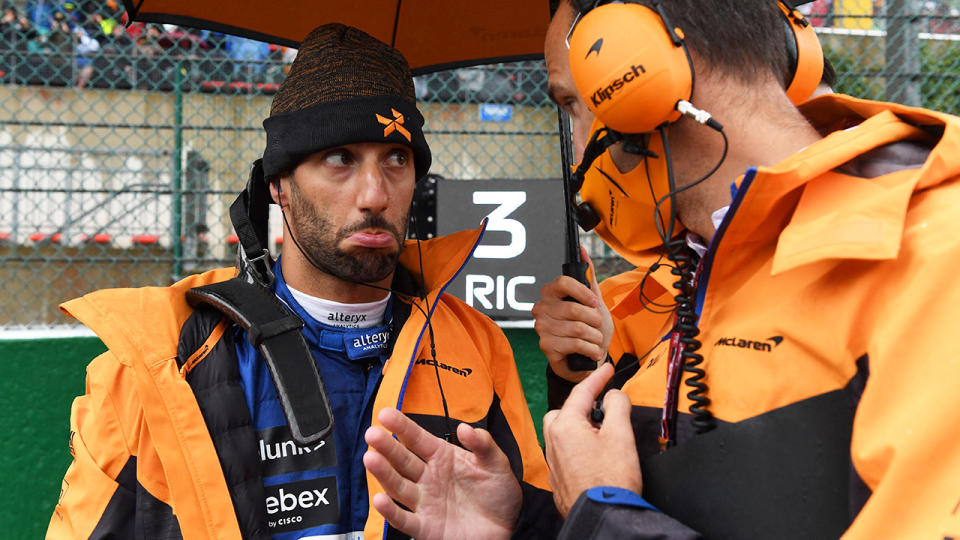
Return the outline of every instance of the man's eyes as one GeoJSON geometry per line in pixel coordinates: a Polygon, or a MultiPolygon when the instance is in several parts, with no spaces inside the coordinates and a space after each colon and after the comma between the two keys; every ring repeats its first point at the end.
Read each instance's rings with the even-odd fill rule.
{"type": "Polygon", "coordinates": [[[352,156],[346,150],[333,150],[324,155],[324,162],[328,165],[338,167],[346,166],[352,163],[352,156]]]}
{"type": "Polygon", "coordinates": [[[388,162],[392,165],[397,166],[402,166],[406,165],[409,161],[410,157],[408,151],[404,149],[396,149],[391,152],[388,158],[388,162]]]}

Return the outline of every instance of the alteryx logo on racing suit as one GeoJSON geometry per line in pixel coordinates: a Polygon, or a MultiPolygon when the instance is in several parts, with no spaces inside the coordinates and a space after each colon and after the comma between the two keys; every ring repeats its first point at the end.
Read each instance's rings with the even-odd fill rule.
{"type": "Polygon", "coordinates": [[[339,522],[339,503],[335,476],[330,476],[265,487],[267,519],[271,535],[290,531],[307,529],[321,525],[339,522]]]}
{"type": "Polygon", "coordinates": [[[391,336],[391,332],[383,327],[375,327],[370,329],[358,330],[351,330],[344,333],[343,337],[347,355],[352,360],[376,356],[382,351],[388,348],[391,336]]]}
{"type": "Polygon", "coordinates": [[[288,426],[278,426],[258,431],[258,448],[263,470],[263,476],[267,478],[273,476],[294,472],[299,472],[335,466],[337,462],[333,434],[315,444],[305,447],[297,445],[291,438],[288,426]]]}
{"type": "Polygon", "coordinates": [[[331,325],[348,327],[353,328],[359,327],[360,324],[365,322],[367,318],[367,314],[349,314],[337,312],[327,314],[327,323],[331,325]]]}

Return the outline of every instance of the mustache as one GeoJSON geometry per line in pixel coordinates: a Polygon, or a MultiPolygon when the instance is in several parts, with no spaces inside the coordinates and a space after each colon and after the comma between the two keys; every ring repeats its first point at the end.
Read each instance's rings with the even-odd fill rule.
{"type": "Polygon", "coordinates": [[[369,214],[362,221],[345,227],[341,229],[338,235],[338,239],[342,239],[356,232],[366,229],[381,229],[390,232],[398,241],[402,243],[402,235],[398,229],[379,214],[369,214]]]}

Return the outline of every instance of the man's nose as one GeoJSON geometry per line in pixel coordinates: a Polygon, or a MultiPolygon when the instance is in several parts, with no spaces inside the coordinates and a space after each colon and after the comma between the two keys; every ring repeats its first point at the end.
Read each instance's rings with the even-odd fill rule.
{"type": "Polygon", "coordinates": [[[373,160],[370,160],[363,163],[358,174],[359,188],[358,186],[357,202],[359,209],[370,212],[377,213],[384,211],[389,204],[390,196],[387,188],[388,186],[385,176],[378,163],[373,160]]]}

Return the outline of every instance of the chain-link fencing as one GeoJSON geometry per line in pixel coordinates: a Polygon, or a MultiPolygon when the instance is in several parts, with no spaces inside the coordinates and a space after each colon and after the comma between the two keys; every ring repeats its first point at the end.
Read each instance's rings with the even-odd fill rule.
{"type": "MultiPolygon", "coordinates": [[[[168,284],[189,273],[233,263],[237,245],[226,211],[263,148],[262,119],[295,51],[230,36],[160,25],[123,26],[113,0],[62,3],[38,0],[8,8],[0,22],[0,307],[0,328],[41,327],[70,323],[55,307],[64,300],[104,287],[168,284]]],[[[434,156],[433,173],[452,179],[557,177],[560,172],[556,111],[546,97],[546,74],[542,62],[522,62],[448,71],[417,77],[417,92],[434,156]]],[[[956,2],[917,2],[910,0],[818,0],[806,7],[838,75],[836,90],[872,99],[886,99],[953,112],[960,110],[960,48],[960,22],[956,2]]],[[[602,277],[630,268],[590,234],[583,237],[602,277]]],[[[282,249],[279,223],[271,223],[271,251],[282,249]]]]}

